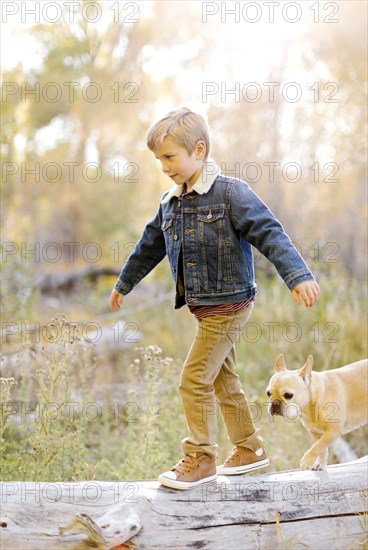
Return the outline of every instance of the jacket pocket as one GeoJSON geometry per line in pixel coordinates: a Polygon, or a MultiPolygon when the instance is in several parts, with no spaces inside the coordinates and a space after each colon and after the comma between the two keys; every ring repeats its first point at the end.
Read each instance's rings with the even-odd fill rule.
{"type": "Polygon", "coordinates": [[[174,238],[174,219],[172,218],[166,218],[162,221],[161,228],[164,236],[166,252],[169,258],[171,258],[172,250],[175,241],[174,238]]]}
{"type": "Polygon", "coordinates": [[[164,219],[161,225],[161,228],[164,232],[171,228],[173,224],[173,218],[167,218],[165,219],[164,219]]]}
{"type": "Polygon", "coordinates": [[[207,245],[212,246],[217,244],[219,240],[223,238],[224,218],[225,213],[224,208],[218,209],[210,208],[203,211],[198,212],[197,218],[200,240],[203,244],[207,245]]]}
{"type": "Polygon", "coordinates": [[[215,209],[209,208],[208,210],[202,211],[198,213],[198,221],[206,223],[212,223],[224,217],[224,210],[223,208],[219,209],[215,209]]]}

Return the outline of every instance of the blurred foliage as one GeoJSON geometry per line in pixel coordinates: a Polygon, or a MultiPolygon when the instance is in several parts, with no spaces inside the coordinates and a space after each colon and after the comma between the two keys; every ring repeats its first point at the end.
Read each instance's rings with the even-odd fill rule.
{"type": "MultiPolygon", "coordinates": [[[[193,104],[208,114],[212,137],[212,155],[227,173],[244,177],[281,220],[294,241],[300,245],[304,254],[317,243],[326,257],[329,251],[321,248],[333,242],[339,262],[353,277],[364,278],[366,237],[365,138],[366,71],[364,48],[364,2],[339,2],[339,23],[323,25],[323,33],[314,33],[318,25],[311,23],[295,34],[287,27],[278,47],[282,50],[278,64],[270,62],[264,68],[264,81],[277,83],[272,101],[267,87],[262,85],[262,98],[255,102],[235,99],[234,94],[203,96],[201,87],[211,81],[220,89],[231,90],[236,82],[242,87],[255,79],[247,64],[239,61],[249,52],[242,52],[241,24],[222,24],[219,18],[210,18],[203,24],[200,2],[139,2],[138,23],[115,22],[106,2],[100,5],[109,14],[109,24],[88,23],[82,16],[82,1],[75,15],[75,22],[40,23],[17,32],[32,34],[43,61],[34,66],[23,62],[2,75],[3,83],[11,83],[17,91],[6,94],[3,104],[2,137],[2,161],[17,165],[6,169],[2,183],[4,219],[1,238],[6,242],[40,243],[41,257],[36,261],[28,255],[27,265],[32,275],[45,269],[70,269],[89,260],[83,252],[85,243],[97,242],[102,249],[100,263],[121,265],[149,218],[155,213],[160,195],[169,185],[145,144],[145,133],[157,115],[182,103],[193,104]],[[59,262],[47,261],[46,245],[51,242],[76,244],[72,263],[65,247],[59,262]],[[301,100],[293,103],[282,98],[285,84],[297,81],[303,93],[301,100]],[[285,165],[290,162],[299,164],[302,171],[300,180],[292,183],[295,171],[285,172],[285,165]],[[222,41],[225,36],[233,46],[232,55],[223,56],[222,41]],[[39,175],[28,173],[39,162],[39,175]],[[172,22],[173,17],[183,22],[179,29],[172,22]],[[247,163],[256,163],[259,169],[247,167],[247,163]],[[86,164],[98,164],[97,172],[86,164]],[[39,94],[27,93],[38,87],[39,94]],[[98,102],[92,100],[100,91],[98,102]]],[[[261,52],[267,37],[267,26],[257,38],[254,49],[261,52]]]]}

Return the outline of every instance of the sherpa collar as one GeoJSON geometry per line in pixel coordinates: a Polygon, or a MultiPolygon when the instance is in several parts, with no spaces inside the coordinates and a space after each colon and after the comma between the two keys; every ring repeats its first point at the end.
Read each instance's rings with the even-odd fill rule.
{"type": "MultiPolygon", "coordinates": [[[[191,190],[196,192],[201,195],[207,193],[213,184],[217,176],[221,174],[220,169],[216,163],[213,159],[209,159],[204,163],[202,171],[198,179],[191,190]]],[[[175,184],[168,192],[166,196],[161,200],[161,204],[166,204],[175,196],[179,197],[182,193],[183,185],[177,185],[175,184]]]]}

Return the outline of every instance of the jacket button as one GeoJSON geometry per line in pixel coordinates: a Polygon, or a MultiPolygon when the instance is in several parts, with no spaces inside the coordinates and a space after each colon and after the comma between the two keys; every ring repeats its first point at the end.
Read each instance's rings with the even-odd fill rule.
{"type": "Polygon", "coordinates": [[[179,236],[176,234],[175,233],[174,238],[175,241],[178,240],[179,236]]]}

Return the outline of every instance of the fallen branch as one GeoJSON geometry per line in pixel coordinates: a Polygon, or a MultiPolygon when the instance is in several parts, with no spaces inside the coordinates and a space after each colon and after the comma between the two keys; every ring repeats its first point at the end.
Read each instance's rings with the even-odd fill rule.
{"type": "Polygon", "coordinates": [[[102,267],[90,266],[79,270],[68,273],[63,273],[59,272],[42,274],[38,276],[34,282],[34,285],[39,288],[42,294],[53,294],[57,291],[70,292],[74,291],[84,280],[95,284],[101,276],[118,276],[120,273],[120,269],[107,267],[102,267]]]}

